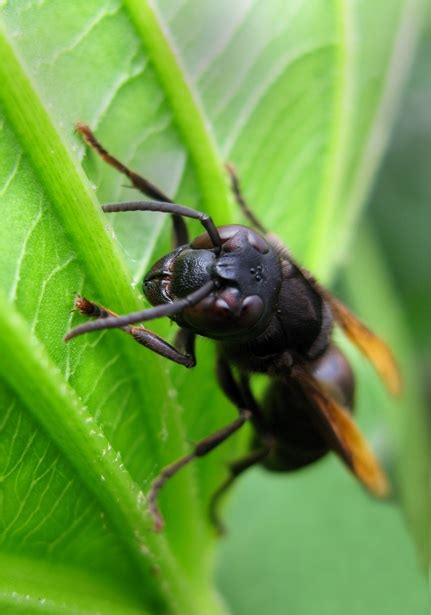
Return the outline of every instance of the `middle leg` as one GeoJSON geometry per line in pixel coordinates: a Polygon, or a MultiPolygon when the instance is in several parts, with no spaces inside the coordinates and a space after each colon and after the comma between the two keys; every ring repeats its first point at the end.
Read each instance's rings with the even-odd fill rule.
{"type": "Polygon", "coordinates": [[[241,373],[239,382],[236,381],[229,363],[223,356],[219,355],[217,363],[217,376],[219,384],[223,392],[238,409],[245,407],[249,408],[253,425],[261,440],[261,446],[253,450],[242,458],[229,465],[229,475],[214,493],[210,501],[209,512],[210,520],[218,533],[223,534],[225,529],[220,519],[218,508],[221,500],[224,495],[240,475],[252,466],[261,462],[270,452],[273,439],[266,432],[262,410],[254,396],[250,386],[248,373],[241,373]]]}
{"type": "Polygon", "coordinates": [[[252,421],[254,426],[258,432],[264,432],[264,421],[262,411],[250,388],[248,375],[244,373],[241,374],[239,384],[235,378],[229,363],[223,356],[219,355],[217,359],[216,373],[219,386],[228,399],[239,409],[244,407],[249,409],[252,413],[252,421]]]}

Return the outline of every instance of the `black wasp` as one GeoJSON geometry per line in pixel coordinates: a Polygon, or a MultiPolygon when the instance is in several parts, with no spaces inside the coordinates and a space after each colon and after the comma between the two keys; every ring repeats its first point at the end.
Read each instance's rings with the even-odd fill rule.
{"type": "Polygon", "coordinates": [[[254,229],[239,225],[217,227],[208,215],[172,202],[163,192],[110,155],[96,139],[87,126],[80,124],[76,127],[88,144],[109,164],[128,177],[134,186],[152,200],[103,205],[104,212],[139,211],[158,211],[172,214],[175,249],[156,262],[143,280],[143,291],[153,308],[121,316],[82,297],[77,298],[76,307],[83,314],[97,319],[72,329],[64,339],[100,329],[121,328],[143,346],[185,367],[193,367],[196,363],[194,348],[196,334],[214,339],[218,349],[217,378],[222,390],[238,410],[239,416],[230,424],[200,441],[190,453],[163,469],[154,481],[148,497],[149,509],[158,530],[164,523],[157,506],[157,496],[164,483],[193,459],[204,456],[231,436],[246,422],[252,422],[254,435],[248,454],[230,465],[230,475],[213,496],[210,508],[212,522],[221,529],[217,513],[218,500],[239,474],[258,462],[273,471],[291,471],[315,462],[332,449],[369,491],[380,497],[388,492],[387,480],[377,461],[351,417],[354,393],[354,377],[347,359],[330,339],[334,320],[373,363],[391,392],[396,393],[400,387],[399,374],[389,348],[294,260],[278,239],[267,232],[248,207],[241,194],[238,180],[232,167],[227,167],[236,199],[254,229]],[[143,326],[131,325],[168,315],[180,328],[174,347],[143,326]],[[267,374],[270,379],[262,402],[256,399],[250,387],[250,376],[257,372],[267,374]],[[183,218],[199,219],[206,232],[190,242],[183,218]]]}

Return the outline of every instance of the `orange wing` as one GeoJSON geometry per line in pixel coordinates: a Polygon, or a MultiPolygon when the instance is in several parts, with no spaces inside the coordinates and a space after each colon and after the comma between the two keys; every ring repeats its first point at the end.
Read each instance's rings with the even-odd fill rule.
{"type": "Polygon", "coordinates": [[[325,293],[327,299],[332,307],[334,318],[349,338],[362,352],[371,362],[387,387],[390,392],[394,395],[399,395],[401,392],[401,378],[399,370],[394,357],[391,351],[385,343],[362,323],[350,310],[334,297],[328,293],[325,293]]]}
{"type": "Polygon", "coordinates": [[[371,493],[379,497],[386,497],[390,491],[390,487],[384,472],[365,439],[355,424],[349,412],[330,397],[316,379],[304,369],[296,369],[293,375],[301,383],[308,397],[312,399],[318,412],[313,418],[317,427],[332,450],[337,453],[354,474],[371,493]]]}

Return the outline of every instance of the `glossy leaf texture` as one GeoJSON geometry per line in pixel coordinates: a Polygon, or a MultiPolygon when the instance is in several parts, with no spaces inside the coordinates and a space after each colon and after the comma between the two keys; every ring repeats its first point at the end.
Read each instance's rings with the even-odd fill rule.
{"type": "MultiPolygon", "coordinates": [[[[236,162],[249,200],[257,212],[324,281],[329,281],[343,253],[383,149],[420,26],[422,6],[418,0],[398,0],[388,4],[313,1],[206,3],[133,0],[78,0],[74,2],[15,0],[0,3],[0,180],[2,200],[0,231],[0,381],[1,553],[0,606],[11,610],[90,613],[135,612],[222,613],[236,604],[224,606],[212,585],[214,538],[206,516],[207,497],[223,476],[223,463],[243,447],[245,438],[239,437],[171,482],[161,498],[167,526],[164,535],[154,535],[146,512],[145,493],[161,466],[189,450],[190,443],[233,418],[235,412],[216,389],[213,374],[213,348],[205,339],[198,345],[199,367],[191,375],[133,344],[122,332],[100,333],[64,345],[63,334],[81,318],[71,312],[74,293],[81,292],[123,314],[143,304],[137,285],[151,259],[169,249],[169,232],[162,214],[101,215],[98,203],[131,198],[125,180],[86,151],[73,129],[76,120],[87,122],[111,151],[182,202],[211,213],[219,224],[238,219],[222,166],[227,158],[236,162]]],[[[157,322],[156,330],[172,335],[169,325],[157,322]]]]}

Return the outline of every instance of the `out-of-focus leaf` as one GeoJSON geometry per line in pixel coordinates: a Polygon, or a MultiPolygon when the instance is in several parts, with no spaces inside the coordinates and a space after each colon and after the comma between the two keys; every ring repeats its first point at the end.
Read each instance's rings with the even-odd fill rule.
{"type": "Polygon", "coordinates": [[[391,144],[372,196],[371,213],[380,240],[394,270],[392,277],[409,317],[408,326],[418,348],[425,357],[429,371],[431,367],[431,329],[429,325],[429,315],[431,311],[431,278],[429,274],[431,255],[428,230],[431,226],[431,180],[429,172],[429,154],[431,150],[431,124],[428,119],[431,102],[431,23],[428,19],[428,32],[421,45],[402,103],[402,113],[391,140],[391,144]]]}
{"type": "Polygon", "coordinates": [[[431,546],[429,539],[430,508],[431,502],[429,487],[429,463],[431,451],[430,435],[425,413],[424,401],[420,395],[420,373],[413,351],[411,337],[398,297],[388,278],[378,245],[371,233],[361,230],[355,242],[355,250],[351,265],[346,274],[346,283],[348,295],[360,314],[380,330],[382,336],[389,341],[397,357],[403,377],[403,392],[400,400],[393,400],[383,393],[371,382],[367,388],[368,407],[379,407],[384,411],[392,442],[392,450],[388,451],[389,461],[392,465],[396,494],[401,500],[409,526],[415,538],[421,560],[425,568],[431,564],[431,546]],[[367,297],[371,296],[375,299],[371,303],[367,297]],[[371,269],[374,275],[369,275],[371,269]]]}

